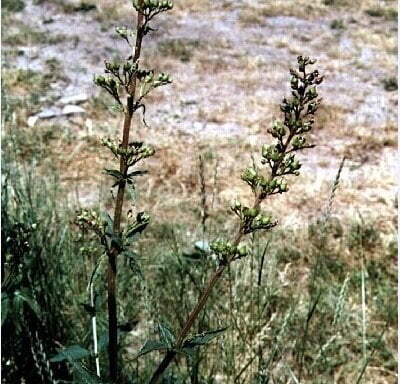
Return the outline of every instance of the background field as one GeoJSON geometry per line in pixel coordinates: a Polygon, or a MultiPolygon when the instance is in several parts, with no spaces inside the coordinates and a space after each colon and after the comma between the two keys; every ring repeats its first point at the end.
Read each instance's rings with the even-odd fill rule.
{"type": "MultiPolygon", "coordinates": [[[[196,242],[231,233],[236,221],[228,211],[231,198],[249,199],[248,187],[239,178],[242,169],[259,155],[261,144],[271,140],[267,132],[274,118],[280,118],[279,102],[289,91],[289,70],[300,53],[318,59],[316,66],[326,77],[319,90],[324,100],[311,138],[318,146],[304,155],[301,177],[290,180],[291,193],[273,198],[268,208],[281,223],[276,231],[250,239],[253,255],[234,266],[211,300],[197,327],[199,331],[229,325],[227,333],[190,359],[181,358],[170,371],[169,383],[295,383],[299,374],[298,358],[304,349],[305,363],[302,383],[357,383],[384,383],[397,383],[397,198],[396,193],[397,145],[397,5],[395,1],[361,0],[277,1],[178,0],[173,11],[156,19],[157,31],[144,42],[143,64],[172,74],[173,85],[157,90],[146,105],[146,128],[139,113],[136,117],[133,136],[155,145],[157,154],[147,163],[149,174],[139,180],[137,209],[150,211],[154,221],[137,246],[145,279],[133,277],[128,266],[120,266],[120,321],[135,326],[122,337],[125,383],[144,382],[159,355],[133,359],[146,339],[155,337],[155,324],[159,321],[178,331],[215,262],[194,248],[196,242]],[[346,159],[328,222],[323,219],[336,173],[344,155],[346,159]],[[319,298],[304,342],[303,337],[309,305],[319,298]],[[206,209],[205,229],[200,218],[206,209]],[[199,162],[203,162],[204,172],[201,178],[199,162]]],[[[78,344],[91,347],[89,318],[80,304],[87,301],[86,284],[100,253],[98,245],[73,225],[74,209],[89,206],[106,210],[113,206],[109,180],[101,171],[110,165],[109,155],[99,142],[100,137],[119,134],[122,116],[112,109],[112,100],[93,86],[93,74],[103,72],[103,59],[124,59],[126,46],[115,38],[114,26],[133,24],[130,1],[118,0],[2,0],[2,225],[3,273],[16,263],[13,282],[2,282],[3,383],[46,382],[70,378],[66,364],[48,362],[56,347],[78,344]],[[78,113],[64,114],[62,97],[83,94],[78,113]]],[[[100,272],[97,279],[100,334],[106,329],[104,280],[100,272]]],[[[102,356],[102,367],[106,368],[106,356],[102,356]]]]}

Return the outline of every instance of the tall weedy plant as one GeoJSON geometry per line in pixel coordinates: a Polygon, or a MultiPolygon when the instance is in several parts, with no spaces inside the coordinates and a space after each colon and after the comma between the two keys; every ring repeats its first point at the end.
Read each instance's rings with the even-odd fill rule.
{"type": "MultiPolygon", "coordinates": [[[[133,241],[149,224],[150,216],[144,212],[138,212],[134,217],[129,210],[123,226],[123,209],[125,192],[128,187],[134,187],[134,179],[146,172],[136,168],[139,162],[155,153],[153,147],[137,141],[129,141],[133,114],[141,109],[145,112],[144,98],[155,88],[171,83],[169,75],[162,73],[155,75],[154,71],[141,68],[139,60],[144,37],[153,30],[149,24],[154,17],[162,12],[172,9],[172,1],[145,0],[133,0],[133,6],[137,14],[137,23],[134,31],[126,27],[118,27],[115,32],[126,41],[132,52],[128,59],[121,63],[105,61],[106,75],[95,75],[94,82],[112,95],[124,116],[122,138],[119,142],[115,139],[107,138],[101,140],[119,162],[119,169],[107,169],[106,173],[115,179],[113,186],[117,188],[113,219],[106,212],[102,216],[91,210],[81,210],[77,216],[77,222],[81,227],[92,230],[99,238],[107,258],[108,326],[108,336],[109,377],[112,382],[118,382],[117,295],[117,259],[125,256],[136,271],[138,267],[136,256],[131,249],[133,241]]],[[[272,195],[286,193],[288,188],[285,176],[298,175],[301,165],[295,154],[298,151],[313,147],[307,140],[306,135],[313,127],[314,121],[313,117],[320,103],[316,87],[324,78],[316,71],[307,72],[307,67],[316,62],[307,57],[298,56],[298,70],[290,70],[292,94],[290,98],[284,98],[281,107],[284,117],[283,121],[276,121],[268,132],[276,141],[273,145],[263,145],[261,152],[261,164],[268,167],[267,173],[255,164],[246,168],[241,177],[250,187],[254,197],[253,204],[249,207],[236,200],[231,205],[231,209],[238,218],[238,229],[231,241],[220,238],[211,243],[211,248],[218,260],[218,268],[213,274],[177,337],[166,327],[159,324],[160,341],[148,341],[139,353],[138,357],[155,350],[166,351],[164,358],[151,376],[150,384],[157,384],[177,353],[187,354],[192,349],[205,344],[222,333],[225,329],[206,332],[192,337],[188,337],[189,332],[203,309],[213,289],[227,268],[235,261],[248,256],[247,246],[241,242],[247,235],[257,231],[273,229],[277,224],[270,214],[261,210],[262,202],[272,195]]],[[[94,340],[95,355],[97,342],[94,340]]],[[[93,332],[94,339],[98,336],[93,332]]],[[[97,360],[97,375],[99,373],[97,360]]]]}
{"type": "Polygon", "coordinates": [[[245,206],[238,200],[233,201],[230,208],[238,218],[238,229],[232,240],[218,239],[213,242],[210,247],[217,257],[219,262],[219,266],[210,279],[198,301],[173,344],[168,348],[165,356],[153,373],[150,384],[157,383],[176,355],[191,346],[204,344],[211,338],[220,333],[220,330],[197,336],[193,338],[187,338],[188,334],[206,303],[214,287],[230,264],[249,255],[246,246],[242,241],[246,235],[263,230],[269,230],[277,225],[277,221],[273,219],[271,215],[261,210],[262,202],[272,195],[286,193],[288,188],[285,176],[298,175],[301,164],[296,157],[296,152],[315,146],[307,142],[306,134],[312,130],[314,123],[314,116],[321,101],[316,88],[323,80],[318,71],[307,71],[308,67],[316,62],[307,57],[298,56],[298,70],[290,70],[292,94],[290,98],[284,98],[280,107],[284,115],[283,121],[275,121],[269,132],[276,142],[271,145],[263,145],[261,152],[261,165],[267,166],[267,173],[255,164],[246,168],[241,177],[250,187],[254,197],[252,207],[245,206]]]}
{"type": "Polygon", "coordinates": [[[124,115],[124,121],[121,141],[108,137],[101,141],[108,148],[119,163],[118,169],[106,169],[107,174],[114,178],[113,187],[117,188],[113,219],[107,213],[102,218],[93,210],[82,210],[77,217],[78,225],[92,230],[98,235],[108,259],[107,276],[109,341],[108,346],[109,368],[109,376],[112,381],[116,382],[118,378],[118,363],[117,354],[118,350],[117,327],[117,259],[121,257],[127,257],[132,265],[137,266],[135,255],[130,249],[134,238],[144,230],[150,221],[150,215],[144,212],[140,212],[134,217],[128,212],[125,225],[123,227],[123,207],[126,188],[133,187],[135,177],[142,175],[146,172],[135,168],[141,161],[153,155],[155,152],[152,146],[136,141],[130,141],[130,133],[134,113],[141,109],[145,112],[144,99],[156,88],[171,83],[170,76],[164,73],[155,74],[153,69],[145,69],[140,66],[140,58],[143,39],[153,30],[150,24],[154,17],[161,13],[172,9],[173,5],[172,1],[147,0],[132,0],[133,7],[137,14],[136,30],[123,26],[116,28],[116,33],[125,40],[130,50],[130,56],[124,62],[111,62],[105,61],[105,70],[106,76],[98,75],[94,77],[94,83],[107,91],[115,100],[119,108],[124,115]]]}

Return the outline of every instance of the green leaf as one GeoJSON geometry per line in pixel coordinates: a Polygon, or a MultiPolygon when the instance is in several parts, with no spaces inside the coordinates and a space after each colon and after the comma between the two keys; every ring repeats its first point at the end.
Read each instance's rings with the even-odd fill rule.
{"type": "Polygon", "coordinates": [[[118,170],[114,169],[105,169],[105,173],[110,176],[114,177],[119,180],[123,179],[124,177],[122,173],[118,170]]]}
{"type": "Polygon", "coordinates": [[[103,221],[106,222],[106,231],[108,234],[112,234],[113,232],[113,221],[111,217],[108,212],[103,211],[101,214],[102,214],[103,221]]]}
{"type": "Polygon", "coordinates": [[[172,348],[174,343],[175,343],[175,337],[171,330],[166,326],[160,323],[158,323],[158,329],[160,340],[163,344],[165,344],[169,346],[169,348],[172,348]]]}
{"type": "Polygon", "coordinates": [[[140,176],[148,173],[148,171],[146,170],[142,171],[138,170],[136,171],[134,171],[128,174],[127,177],[129,178],[137,176],[140,176]]]}
{"type": "Polygon", "coordinates": [[[180,350],[190,349],[207,344],[215,338],[221,335],[222,334],[226,331],[228,327],[224,327],[216,330],[204,332],[200,334],[194,336],[184,341],[184,342],[181,349],[180,347],[180,350]]]}
{"type": "Polygon", "coordinates": [[[98,351],[100,352],[106,350],[108,346],[109,340],[108,332],[105,332],[101,334],[98,340],[98,351]]]}
{"type": "Polygon", "coordinates": [[[83,364],[77,362],[71,361],[70,362],[73,367],[74,371],[76,374],[76,380],[74,380],[80,384],[111,384],[111,382],[100,377],[95,373],[86,368],[83,364]]]}
{"type": "Polygon", "coordinates": [[[170,347],[166,344],[162,342],[158,341],[147,341],[140,351],[139,352],[137,356],[138,357],[142,356],[156,350],[168,350],[169,348],[170,347]]]}
{"type": "Polygon", "coordinates": [[[52,362],[57,362],[66,361],[64,360],[72,361],[79,360],[92,354],[89,351],[79,345],[72,345],[63,350],[57,349],[58,354],[52,357],[49,361],[52,362]]]}
{"type": "Polygon", "coordinates": [[[122,253],[122,255],[126,257],[126,261],[131,270],[134,274],[140,276],[141,278],[145,278],[144,277],[142,273],[141,268],[138,261],[139,257],[137,254],[132,251],[128,250],[127,250],[122,253]]]}
{"type": "Polygon", "coordinates": [[[2,327],[4,323],[8,316],[8,314],[10,310],[10,299],[7,293],[3,292],[2,291],[1,300],[1,325],[2,327]]]}
{"type": "Polygon", "coordinates": [[[37,302],[32,298],[29,289],[25,288],[20,289],[22,290],[18,290],[14,292],[14,297],[13,299],[16,303],[17,308],[21,308],[23,302],[25,302],[28,306],[36,315],[39,319],[41,316],[41,312],[37,302]]]}

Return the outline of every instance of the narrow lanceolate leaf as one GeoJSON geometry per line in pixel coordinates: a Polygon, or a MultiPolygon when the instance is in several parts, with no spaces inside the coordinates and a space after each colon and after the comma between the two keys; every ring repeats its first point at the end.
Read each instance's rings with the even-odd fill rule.
{"type": "Polygon", "coordinates": [[[135,253],[129,250],[125,250],[122,254],[126,259],[126,261],[129,267],[134,274],[139,276],[144,279],[139,263],[139,256],[135,253]]]}
{"type": "Polygon", "coordinates": [[[148,171],[146,170],[142,171],[138,170],[136,171],[134,171],[128,174],[127,177],[129,178],[137,176],[140,176],[148,173],[148,171]]]}
{"type": "Polygon", "coordinates": [[[138,354],[137,357],[139,357],[156,350],[166,350],[170,349],[168,345],[160,341],[147,341],[138,354]]]}
{"type": "Polygon", "coordinates": [[[8,294],[4,292],[2,292],[1,299],[1,326],[3,325],[8,316],[8,315],[10,308],[10,300],[8,294]]]}
{"type": "Polygon", "coordinates": [[[40,308],[38,304],[33,298],[29,289],[27,288],[21,288],[21,290],[18,290],[14,292],[14,296],[13,300],[14,302],[16,301],[20,303],[21,304],[24,302],[35,314],[39,319],[41,317],[41,313],[40,308]]]}
{"type": "Polygon", "coordinates": [[[91,354],[88,350],[84,348],[79,345],[72,345],[63,350],[57,349],[59,353],[51,358],[50,358],[49,362],[59,362],[67,360],[70,361],[74,361],[79,360],[90,355],[91,354]]]}
{"type": "Polygon", "coordinates": [[[184,341],[184,342],[181,349],[185,350],[186,349],[193,349],[193,348],[207,344],[215,338],[221,335],[226,331],[228,327],[224,327],[219,329],[205,332],[202,333],[194,336],[184,341]]]}
{"type": "Polygon", "coordinates": [[[103,220],[106,224],[106,233],[110,235],[111,234],[113,233],[113,221],[111,217],[108,212],[103,211],[102,214],[102,218],[103,220]]]}
{"type": "Polygon", "coordinates": [[[124,178],[123,174],[118,170],[114,169],[105,169],[105,173],[110,176],[114,177],[119,180],[124,178]]]}
{"type": "Polygon", "coordinates": [[[172,348],[174,343],[175,343],[175,337],[171,330],[166,326],[160,323],[158,323],[158,329],[160,340],[163,343],[169,346],[169,348],[172,348]]]}
{"type": "Polygon", "coordinates": [[[131,238],[138,234],[142,233],[149,223],[148,221],[140,223],[135,223],[135,224],[128,227],[126,232],[126,236],[127,238],[131,238]]]}

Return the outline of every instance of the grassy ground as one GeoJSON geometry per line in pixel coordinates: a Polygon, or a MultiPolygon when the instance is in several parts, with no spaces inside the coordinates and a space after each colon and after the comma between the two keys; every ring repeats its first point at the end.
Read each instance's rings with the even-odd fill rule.
{"type": "MultiPolygon", "coordinates": [[[[154,95],[148,105],[146,119],[151,128],[144,127],[140,115],[136,118],[135,138],[153,142],[158,153],[148,164],[149,175],[141,180],[138,190],[139,207],[150,211],[155,220],[138,246],[146,280],[132,280],[128,267],[121,266],[121,322],[138,321],[136,328],[125,338],[124,356],[128,362],[148,337],[154,337],[154,324],[161,320],[177,331],[215,261],[194,251],[194,244],[202,238],[198,155],[204,159],[208,213],[206,240],[223,233],[231,233],[234,222],[227,208],[232,197],[249,198],[246,186],[238,179],[241,171],[259,151],[260,144],[270,139],[266,133],[273,118],[279,116],[278,104],[287,90],[288,69],[298,54],[308,54],[318,59],[318,69],[327,76],[321,90],[324,99],[313,138],[318,145],[303,161],[304,172],[291,186],[290,196],[275,198],[269,208],[280,221],[280,229],[267,236],[253,239],[254,256],[237,264],[215,294],[197,327],[201,330],[230,324],[227,334],[189,361],[181,357],[169,382],[236,383],[296,382],[300,370],[299,357],[304,351],[303,383],[356,382],[362,371],[364,383],[396,383],[397,301],[396,184],[397,96],[397,11],[395,2],[328,0],[312,2],[204,1],[177,2],[172,15],[160,18],[158,30],[144,48],[144,62],[172,73],[174,84],[154,95]],[[323,232],[321,221],[342,156],[347,156],[331,218],[323,232]],[[307,314],[314,301],[318,300],[303,343],[307,314]]],[[[33,167],[36,179],[52,185],[54,174],[62,191],[58,198],[47,202],[45,190],[36,187],[37,204],[47,208],[38,214],[42,220],[57,211],[55,243],[65,241],[67,250],[56,254],[61,266],[52,273],[58,283],[44,295],[46,280],[38,281],[39,302],[50,303],[58,294],[57,287],[65,286],[65,276],[79,275],[82,282],[71,285],[69,298],[61,305],[63,321],[74,326],[56,337],[63,346],[81,341],[90,346],[87,317],[78,309],[85,296],[87,276],[99,251],[87,238],[79,249],[72,248],[77,232],[72,224],[74,207],[90,205],[110,209],[109,180],[100,172],[109,164],[107,151],[99,145],[99,137],[116,134],[122,118],[108,107],[113,103],[91,85],[92,73],[101,72],[103,58],[120,57],[123,51],[112,37],[114,26],[131,22],[129,2],[54,0],[3,2],[3,140],[4,174],[13,169],[8,188],[22,191],[27,171],[33,167]],[[83,115],[38,121],[33,129],[27,125],[28,118],[45,108],[57,106],[59,97],[83,91],[89,94],[83,115]],[[59,228],[68,228],[72,232],[59,241],[59,228]],[[69,208],[61,209],[59,201],[69,201],[69,208]],[[78,259],[85,274],[71,262],[78,259]]],[[[10,212],[9,225],[24,221],[24,210],[18,211],[12,201],[3,201],[3,211],[10,212]]],[[[126,372],[150,372],[153,357],[125,365],[126,372]]],[[[44,328],[36,327],[48,354],[54,353],[54,340],[48,340],[44,328]]],[[[46,377],[46,355],[38,361],[27,361],[46,377]]],[[[54,307],[49,312],[49,323],[61,315],[54,307]]],[[[105,312],[99,316],[100,330],[105,330],[105,312]]],[[[29,348],[41,349],[31,334],[29,348]]],[[[27,259],[38,260],[42,257],[35,250],[27,259]]],[[[29,322],[36,314],[25,308],[29,322]]],[[[55,366],[55,372],[65,374],[65,367],[55,366]]],[[[49,230],[44,225],[37,230],[42,234],[49,230]]],[[[34,237],[38,249],[41,237],[34,237]]],[[[99,276],[99,294],[103,282],[99,276]]]]}

